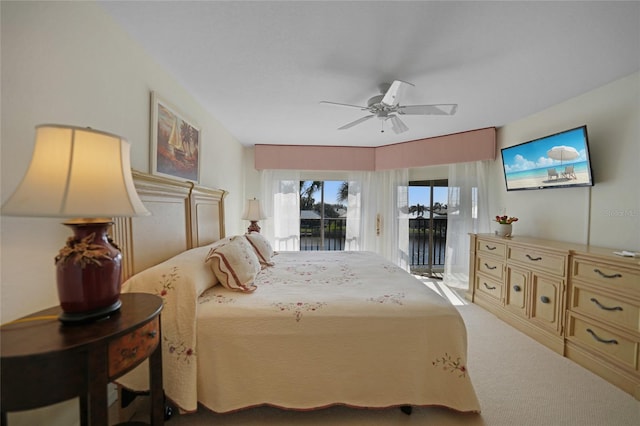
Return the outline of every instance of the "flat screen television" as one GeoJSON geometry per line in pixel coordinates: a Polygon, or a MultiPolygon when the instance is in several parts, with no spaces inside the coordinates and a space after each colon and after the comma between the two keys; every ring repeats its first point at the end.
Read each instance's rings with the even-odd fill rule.
{"type": "Polygon", "coordinates": [[[503,167],[507,191],[588,186],[594,186],[589,153],[587,130],[586,126],[582,126],[512,146],[501,149],[503,167]]]}

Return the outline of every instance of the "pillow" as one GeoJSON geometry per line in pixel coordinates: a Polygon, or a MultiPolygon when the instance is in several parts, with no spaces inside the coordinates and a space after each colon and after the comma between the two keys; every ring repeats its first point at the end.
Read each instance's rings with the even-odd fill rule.
{"type": "Polygon", "coordinates": [[[256,286],[253,283],[258,273],[261,269],[260,263],[252,247],[244,237],[240,236],[233,236],[228,241],[216,243],[207,256],[204,263],[211,262],[210,267],[223,286],[231,290],[243,292],[252,292],[256,290],[256,286]]]}
{"type": "Polygon", "coordinates": [[[249,243],[253,248],[258,258],[261,265],[266,266],[273,266],[274,264],[272,258],[275,254],[270,243],[264,236],[257,232],[251,232],[244,235],[249,243]]]}
{"type": "Polygon", "coordinates": [[[203,257],[211,250],[211,245],[187,250],[158,264],[140,272],[129,278],[123,285],[123,291],[131,291],[155,293],[165,297],[167,293],[179,288],[181,293],[192,294],[197,298],[206,290],[218,283],[218,279],[207,265],[202,262],[203,257]]]}

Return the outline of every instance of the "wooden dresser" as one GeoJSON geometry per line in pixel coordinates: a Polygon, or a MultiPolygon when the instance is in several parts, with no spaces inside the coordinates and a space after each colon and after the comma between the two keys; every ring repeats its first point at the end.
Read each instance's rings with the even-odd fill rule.
{"type": "Polygon", "coordinates": [[[640,259],[613,257],[610,250],[591,248],[587,250],[578,250],[573,253],[571,259],[571,276],[567,303],[566,340],[565,355],[575,361],[640,399],[640,259]]]}
{"type": "Polygon", "coordinates": [[[571,359],[640,399],[640,259],[617,256],[609,249],[524,237],[501,238],[491,234],[471,234],[470,293],[471,300],[556,352],[571,359]]]}

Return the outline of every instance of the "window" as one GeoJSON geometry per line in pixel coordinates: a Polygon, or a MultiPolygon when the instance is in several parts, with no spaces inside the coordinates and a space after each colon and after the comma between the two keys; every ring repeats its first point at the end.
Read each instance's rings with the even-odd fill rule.
{"type": "Polygon", "coordinates": [[[447,226],[447,220],[448,184],[447,180],[431,180],[409,182],[409,250],[411,262],[411,270],[415,273],[424,273],[430,276],[437,272],[442,272],[444,268],[447,226]]]}
{"type": "Polygon", "coordinates": [[[348,192],[348,181],[300,181],[300,250],[344,250],[346,231],[347,208],[346,203],[348,192]]]}

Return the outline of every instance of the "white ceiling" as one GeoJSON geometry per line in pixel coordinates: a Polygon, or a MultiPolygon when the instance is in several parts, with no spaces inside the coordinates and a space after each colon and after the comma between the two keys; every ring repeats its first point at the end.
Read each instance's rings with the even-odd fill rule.
{"type": "Polygon", "coordinates": [[[376,1],[282,1],[278,2],[160,1],[106,1],[100,3],[131,36],[243,144],[290,144],[376,146],[507,124],[640,69],[640,2],[602,2],[376,1]],[[401,116],[411,130],[397,135],[387,126],[381,134],[381,120],[371,120],[345,131],[336,128],[367,114],[359,110],[318,104],[322,100],[365,106],[368,98],[379,93],[379,85],[396,79],[405,80],[416,85],[407,89],[401,104],[458,103],[456,116],[401,116]]]}

